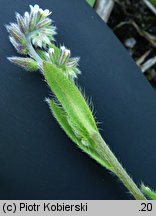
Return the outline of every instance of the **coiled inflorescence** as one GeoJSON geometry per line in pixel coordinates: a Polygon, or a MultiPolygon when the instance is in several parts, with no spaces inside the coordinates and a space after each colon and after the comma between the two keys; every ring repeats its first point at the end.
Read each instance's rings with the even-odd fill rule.
{"type": "Polygon", "coordinates": [[[30,41],[31,39],[32,44],[39,47],[43,48],[53,40],[54,40],[54,36],[56,33],[56,27],[52,25],[52,21],[50,18],[46,18],[52,13],[48,10],[42,10],[38,5],[34,5],[34,6],[30,5],[30,13],[26,12],[25,12],[23,17],[18,13],[16,13],[16,17],[17,23],[10,23],[10,25],[6,25],[6,27],[10,35],[10,40],[13,45],[20,54],[29,54],[29,50],[27,44],[29,39],[30,41]]]}
{"type": "Polygon", "coordinates": [[[54,36],[56,33],[56,27],[52,25],[52,20],[48,16],[52,13],[48,10],[43,10],[37,5],[33,5],[35,6],[30,5],[30,13],[25,12],[23,17],[18,13],[16,13],[16,17],[17,23],[10,23],[10,25],[5,25],[10,35],[10,40],[13,45],[18,53],[30,56],[26,58],[16,57],[7,58],[12,62],[20,66],[29,71],[34,71],[40,68],[42,73],[42,65],[43,61],[47,61],[55,65],[62,70],[62,71],[69,79],[74,80],[80,72],[78,66],[79,58],[72,58],[70,50],[69,50],[63,46],[57,47],[52,43],[54,40],[54,36]]]}

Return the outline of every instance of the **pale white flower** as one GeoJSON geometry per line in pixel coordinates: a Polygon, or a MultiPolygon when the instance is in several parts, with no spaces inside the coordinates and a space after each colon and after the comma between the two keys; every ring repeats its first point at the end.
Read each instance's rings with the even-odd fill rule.
{"type": "Polygon", "coordinates": [[[52,12],[47,9],[45,10],[40,9],[40,11],[42,15],[42,16],[46,17],[50,15],[52,12]]]}

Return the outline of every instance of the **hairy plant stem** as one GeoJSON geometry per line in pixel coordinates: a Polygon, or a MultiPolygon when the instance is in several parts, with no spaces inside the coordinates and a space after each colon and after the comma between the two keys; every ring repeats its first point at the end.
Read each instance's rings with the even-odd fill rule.
{"type": "MultiPolygon", "coordinates": [[[[105,160],[111,165],[112,169],[112,172],[118,176],[118,177],[126,187],[129,190],[136,200],[146,200],[145,196],[143,194],[134,182],[127,173],[113,153],[105,142],[101,136],[98,132],[94,132],[92,136],[91,137],[93,141],[95,150],[101,157],[105,162],[105,160]]],[[[43,61],[40,57],[36,52],[32,45],[31,40],[31,35],[32,37],[31,33],[27,38],[27,48],[28,46],[30,56],[36,60],[37,61],[40,68],[42,75],[43,73],[43,61]]]]}
{"type": "Polygon", "coordinates": [[[94,141],[94,146],[97,152],[103,159],[108,161],[108,163],[112,165],[113,171],[119,178],[128,190],[129,190],[136,200],[146,200],[145,196],[143,194],[134,182],[130,177],[126,171],[122,166],[118,160],[110,149],[101,136],[98,132],[94,132],[92,136],[92,138],[94,141]]]}
{"type": "Polygon", "coordinates": [[[32,33],[28,35],[27,38],[27,46],[29,51],[29,55],[34,59],[36,60],[36,63],[37,61],[39,66],[42,70],[42,65],[43,61],[40,57],[35,50],[32,45],[31,39],[32,39],[33,34],[32,33]]]}

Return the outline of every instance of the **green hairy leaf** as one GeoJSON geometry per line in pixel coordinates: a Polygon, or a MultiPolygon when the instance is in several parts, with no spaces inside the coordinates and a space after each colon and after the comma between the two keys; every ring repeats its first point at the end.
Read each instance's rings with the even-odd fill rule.
{"type": "Polygon", "coordinates": [[[108,162],[101,159],[99,155],[91,149],[81,144],[81,140],[78,139],[75,135],[71,127],[68,122],[67,118],[68,118],[67,114],[65,112],[62,107],[55,102],[54,100],[48,99],[47,100],[49,106],[53,115],[54,116],[61,127],[72,141],[84,152],[88,154],[89,156],[95,160],[101,165],[107,169],[111,171],[112,171],[112,167],[108,164],[108,162]]]}
{"type": "Polygon", "coordinates": [[[54,100],[48,99],[47,101],[51,110],[51,111],[53,115],[56,119],[62,128],[70,138],[73,142],[79,145],[78,143],[79,143],[78,139],[75,135],[72,129],[69,124],[67,119],[67,115],[63,109],[63,108],[58,105],[54,100]]]}
{"type": "Polygon", "coordinates": [[[69,118],[68,120],[75,130],[75,134],[76,132],[78,136],[81,136],[85,138],[89,138],[90,134],[94,131],[98,131],[94,118],[87,104],[82,95],[78,89],[62,72],[63,71],[57,68],[57,67],[53,65],[48,62],[44,62],[43,65],[44,74],[47,82],[51,89],[61,104],[66,113],[68,114],[69,118]]]}
{"type": "MultiPolygon", "coordinates": [[[[84,152],[97,161],[101,165],[109,170],[117,176],[130,192],[136,200],[146,200],[144,194],[151,199],[156,200],[156,194],[150,189],[144,186],[140,190],[133,180],[128,174],[102,137],[99,132],[93,115],[90,108],[78,87],[76,86],[75,81],[78,76],[81,72],[79,68],[79,57],[72,57],[71,51],[64,46],[65,45],[58,47],[53,44],[54,40],[54,36],[56,33],[56,28],[50,18],[46,18],[52,13],[48,9],[44,10],[39,7],[36,3],[34,6],[30,5],[30,12],[26,12],[24,16],[16,13],[16,17],[17,23],[11,23],[6,26],[9,36],[10,41],[18,53],[26,55],[28,56],[26,58],[20,57],[13,57],[7,58],[13,63],[20,66],[29,71],[35,71],[39,69],[41,74],[44,76],[46,81],[54,95],[54,99],[47,99],[51,112],[61,127],[72,141],[84,152]]],[[[87,0],[90,5],[93,6],[96,0],[87,0]]]]}

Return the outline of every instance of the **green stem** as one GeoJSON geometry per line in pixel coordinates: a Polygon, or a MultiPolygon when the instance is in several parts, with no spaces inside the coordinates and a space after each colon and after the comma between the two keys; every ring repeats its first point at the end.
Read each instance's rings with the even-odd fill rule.
{"type": "Polygon", "coordinates": [[[41,70],[42,68],[43,60],[42,60],[33,47],[31,42],[32,34],[30,34],[29,36],[28,34],[27,41],[27,46],[29,50],[29,55],[36,60],[36,63],[37,61],[40,67],[41,70]]]}
{"type": "Polygon", "coordinates": [[[113,168],[114,173],[117,175],[122,182],[127,188],[129,190],[136,200],[146,200],[145,196],[143,194],[134,182],[127,173],[125,169],[122,166],[118,160],[110,149],[101,136],[98,132],[94,132],[92,136],[93,139],[95,144],[95,148],[98,154],[104,159],[108,161],[108,162],[113,168]]]}
{"type": "MultiPolygon", "coordinates": [[[[127,173],[118,160],[105,142],[102,138],[100,134],[97,132],[93,132],[92,136],[90,137],[93,139],[95,150],[105,162],[105,159],[111,166],[112,167],[112,171],[116,174],[123,183],[135,198],[137,200],[146,200],[146,199],[143,194],[134,182],[127,173]]],[[[43,61],[40,57],[36,52],[32,45],[31,40],[31,36],[30,34],[27,38],[27,44],[29,51],[30,56],[32,56],[38,63],[42,73],[43,69],[42,67],[43,61]]]]}

